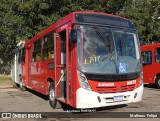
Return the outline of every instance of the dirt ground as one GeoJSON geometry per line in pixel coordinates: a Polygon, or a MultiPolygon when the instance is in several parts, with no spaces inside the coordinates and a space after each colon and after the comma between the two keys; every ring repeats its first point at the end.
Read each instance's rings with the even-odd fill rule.
{"type": "MultiPolygon", "coordinates": [[[[47,98],[47,97],[33,91],[29,90],[22,92],[17,88],[13,88],[13,87],[12,83],[4,84],[0,83],[0,112],[48,112],[62,112],[68,114],[66,110],[72,110],[72,108],[63,104],[61,109],[52,109],[49,105],[47,98]]],[[[117,115],[119,115],[118,112],[159,112],[160,115],[160,89],[157,89],[154,87],[145,86],[144,91],[143,99],[141,102],[129,104],[125,105],[108,107],[96,109],[94,109],[94,111],[96,110],[96,112],[101,113],[105,115],[105,113],[110,112],[117,112],[117,115]]],[[[72,117],[66,118],[58,118],[54,119],[50,118],[42,119],[35,119],[37,120],[54,121],[58,120],[59,121],[80,120],[87,121],[87,120],[91,121],[95,121],[99,120],[103,121],[110,120],[114,121],[115,120],[121,120],[125,121],[130,120],[128,121],[136,120],[140,120],[138,121],[144,120],[149,121],[153,120],[153,118],[114,118],[114,115],[113,118],[96,118],[96,116],[93,116],[93,118],[88,118],[85,113],[79,114],[80,116],[85,118],[72,117]]],[[[0,120],[4,121],[9,120],[16,120],[14,119],[0,119],[0,120]]],[[[88,114],[92,117],[91,115],[95,113],[95,112],[88,114]]],[[[17,120],[23,121],[24,119],[16,119],[17,120]]],[[[58,114],[61,115],[61,113],[57,113],[57,115],[55,114],[57,117],[58,114]]],[[[158,121],[160,119],[154,119],[158,121]]],[[[29,120],[31,119],[26,119],[24,120],[29,120]]]]}

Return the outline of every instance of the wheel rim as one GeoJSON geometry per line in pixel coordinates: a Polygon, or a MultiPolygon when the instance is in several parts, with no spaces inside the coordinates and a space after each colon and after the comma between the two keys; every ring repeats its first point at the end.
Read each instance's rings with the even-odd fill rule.
{"type": "Polygon", "coordinates": [[[50,101],[54,101],[55,99],[54,90],[52,88],[49,93],[49,97],[50,101]]]}

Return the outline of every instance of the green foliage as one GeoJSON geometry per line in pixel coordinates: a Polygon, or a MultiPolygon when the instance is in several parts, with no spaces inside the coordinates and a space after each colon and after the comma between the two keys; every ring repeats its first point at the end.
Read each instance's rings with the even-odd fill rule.
{"type": "Polygon", "coordinates": [[[117,14],[121,15],[130,19],[134,22],[137,28],[139,33],[139,37],[141,41],[142,44],[144,44],[156,42],[160,42],[160,18],[158,20],[158,17],[160,17],[160,2],[159,0],[139,0],[135,1],[135,0],[133,2],[123,8],[123,10],[117,12],[117,14]]]}
{"type": "Polygon", "coordinates": [[[1,85],[6,85],[11,84],[9,85],[13,84],[13,82],[11,76],[1,75],[0,76],[0,85],[3,86],[1,85]]]}
{"type": "Polygon", "coordinates": [[[160,40],[160,0],[0,0],[0,58],[4,61],[3,65],[7,65],[10,61],[12,57],[12,51],[16,46],[17,43],[21,40],[27,40],[29,39],[44,29],[51,25],[59,19],[64,16],[74,11],[97,11],[120,15],[130,19],[134,22],[138,30],[140,40],[143,44],[148,43],[155,42],[159,42],[160,40]]]}

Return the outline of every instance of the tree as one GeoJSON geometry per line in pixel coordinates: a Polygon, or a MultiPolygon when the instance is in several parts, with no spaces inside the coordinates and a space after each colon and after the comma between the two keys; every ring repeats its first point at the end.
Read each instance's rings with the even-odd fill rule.
{"type": "Polygon", "coordinates": [[[155,42],[159,42],[160,34],[160,20],[158,18],[160,15],[160,1],[158,0],[136,0],[138,1],[134,0],[131,2],[121,10],[116,13],[122,16],[126,17],[134,21],[135,24],[138,30],[139,36],[142,44],[152,43],[155,42]]]}
{"type": "Polygon", "coordinates": [[[60,8],[64,2],[63,0],[26,0],[18,0],[20,1],[14,0],[1,0],[0,3],[0,26],[1,24],[0,33],[0,58],[3,63],[0,63],[1,70],[3,66],[7,66],[10,63],[13,56],[12,52],[15,47],[20,40],[27,40],[34,36],[45,28],[46,28],[52,24],[60,18],[60,16],[59,12],[60,8]]]}
{"type": "Polygon", "coordinates": [[[0,72],[8,71],[8,70],[10,66],[8,66],[10,62],[11,58],[11,56],[10,56],[12,51],[15,46],[15,42],[16,40],[15,35],[15,31],[13,29],[14,24],[12,24],[11,20],[15,20],[13,19],[10,20],[11,16],[12,16],[10,8],[11,2],[12,1],[1,0],[0,3],[0,61],[1,59],[0,66],[0,72]],[[12,40],[10,39],[11,37],[12,39],[12,40]]]}
{"type": "MultiPolygon", "coordinates": [[[[17,43],[21,40],[27,40],[34,36],[44,29],[51,25],[59,19],[70,13],[74,11],[81,11],[81,10],[106,12],[107,13],[120,15],[130,19],[134,22],[138,30],[140,40],[142,44],[155,42],[159,42],[160,34],[160,1],[158,0],[102,0],[1,0],[0,3],[0,60],[4,62],[3,65],[4,66],[9,64],[12,57],[11,51],[15,48],[17,43]]],[[[0,65],[2,68],[2,63],[0,65]]]]}

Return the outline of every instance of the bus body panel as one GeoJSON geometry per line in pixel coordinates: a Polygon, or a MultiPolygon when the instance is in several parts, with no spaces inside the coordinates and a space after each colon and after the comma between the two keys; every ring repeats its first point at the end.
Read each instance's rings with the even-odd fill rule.
{"type": "Polygon", "coordinates": [[[111,82],[110,81],[104,82],[89,80],[88,80],[90,85],[91,85],[92,90],[95,92],[97,92],[101,94],[102,93],[112,93],[123,92],[132,91],[137,88],[139,87],[140,82],[140,78],[137,79],[125,81],[111,82]]]}
{"type": "Polygon", "coordinates": [[[132,91],[126,92],[117,93],[105,94],[100,94],[96,92],[87,91],[87,90],[80,88],[76,91],[76,108],[93,108],[109,106],[125,104],[130,103],[137,102],[142,100],[143,89],[143,85],[141,85],[141,86],[132,91]],[[114,101],[114,97],[118,97],[116,96],[120,96],[127,97],[122,100],[118,101],[114,101]]]}
{"type": "Polygon", "coordinates": [[[17,48],[15,51],[15,54],[11,64],[11,71],[12,79],[15,83],[19,84],[19,80],[18,79],[19,77],[19,73],[21,73],[20,70],[21,65],[19,64],[18,63],[18,54],[19,52],[17,48]]]}
{"type": "Polygon", "coordinates": [[[11,72],[12,76],[12,80],[17,84],[19,84],[20,76],[21,76],[23,72],[21,71],[23,71],[22,66],[23,64],[21,62],[21,57],[20,57],[22,53],[21,54],[22,49],[24,46],[25,42],[24,41],[20,41],[17,45],[17,47],[14,51],[14,57],[11,64],[11,70],[12,68],[11,72]]]}

